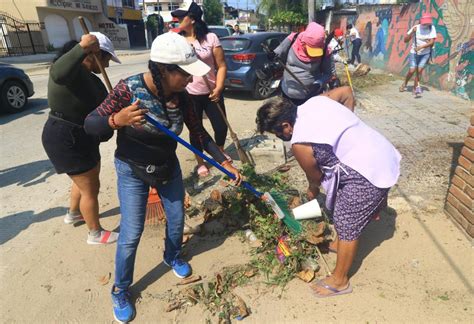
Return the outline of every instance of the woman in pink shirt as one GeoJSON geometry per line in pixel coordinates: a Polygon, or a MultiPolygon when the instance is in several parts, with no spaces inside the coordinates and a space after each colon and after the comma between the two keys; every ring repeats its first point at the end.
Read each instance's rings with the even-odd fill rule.
{"type": "MultiPolygon", "coordinates": [[[[194,48],[199,59],[211,67],[210,73],[202,77],[193,77],[193,80],[186,88],[194,104],[198,117],[202,120],[204,110],[210,121],[214,131],[214,138],[216,143],[220,148],[228,160],[232,161],[228,155],[224,153],[224,146],[227,133],[227,127],[217,107],[218,102],[225,112],[225,107],[222,93],[224,89],[224,82],[227,70],[224,56],[224,52],[218,38],[214,33],[210,33],[206,24],[202,19],[203,12],[197,3],[191,2],[187,8],[181,8],[172,12],[172,16],[178,18],[180,23],[179,27],[179,31],[194,48]]],[[[199,177],[208,177],[209,171],[202,158],[196,156],[197,164],[197,172],[199,177]]],[[[191,144],[202,151],[202,145],[194,139],[190,138],[191,144]]]]}

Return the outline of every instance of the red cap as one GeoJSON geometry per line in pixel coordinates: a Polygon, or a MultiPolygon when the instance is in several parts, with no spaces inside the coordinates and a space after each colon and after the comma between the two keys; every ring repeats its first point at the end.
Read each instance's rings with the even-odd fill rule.
{"type": "Polygon", "coordinates": [[[337,29],[334,30],[334,36],[337,37],[342,37],[344,34],[342,30],[342,29],[337,28],[337,29]]]}
{"type": "Polygon", "coordinates": [[[421,24],[432,24],[433,20],[433,18],[430,13],[424,13],[421,18],[420,21],[421,24]]]}

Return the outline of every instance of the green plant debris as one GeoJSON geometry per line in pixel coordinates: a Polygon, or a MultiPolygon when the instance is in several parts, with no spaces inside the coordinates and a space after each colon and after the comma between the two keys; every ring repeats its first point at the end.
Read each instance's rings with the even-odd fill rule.
{"type": "MultiPolygon", "coordinates": [[[[218,318],[220,323],[228,323],[233,318],[242,318],[248,315],[249,311],[242,299],[233,293],[233,289],[239,286],[245,286],[256,278],[266,284],[280,287],[283,291],[288,282],[295,278],[296,274],[304,269],[302,265],[313,264],[313,273],[318,270],[319,266],[318,256],[314,244],[318,244],[328,239],[331,235],[331,231],[325,222],[310,220],[300,221],[303,228],[302,234],[294,234],[274,215],[273,210],[260,199],[244,188],[240,187],[236,188],[225,188],[218,207],[215,202],[203,208],[204,217],[207,221],[216,219],[225,225],[227,232],[236,232],[244,241],[243,229],[251,229],[256,236],[262,243],[259,247],[251,249],[252,258],[248,264],[225,268],[221,271],[210,281],[192,285],[180,291],[168,308],[172,310],[174,305],[191,305],[200,304],[207,308],[212,314],[218,318]],[[280,243],[285,253],[277,253],[277,247],[280,243]]],[[[258,175],[252,167],[244,164],[242,172],[248,182],[258,190],[262,192],[273,190],[277,191],[288,203],[299,196],[299,192],[288,185],[286,174],[276,172],[271,174],[258,175]]]]}

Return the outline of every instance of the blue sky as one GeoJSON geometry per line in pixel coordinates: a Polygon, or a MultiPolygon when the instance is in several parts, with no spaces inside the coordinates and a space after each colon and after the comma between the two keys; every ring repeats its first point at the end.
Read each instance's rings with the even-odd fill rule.
{"type": "MultiPolygon", "coordinates": [[[[247,0],[228,0],[226,1],[229,6],[236,7],[238,6],[239,8],[246,9],[247,7],[247,0]]],[[[255,2],[259,1],[257,0],[248,0],[248,8],[251,9],[255,9],[255,2]]]]}

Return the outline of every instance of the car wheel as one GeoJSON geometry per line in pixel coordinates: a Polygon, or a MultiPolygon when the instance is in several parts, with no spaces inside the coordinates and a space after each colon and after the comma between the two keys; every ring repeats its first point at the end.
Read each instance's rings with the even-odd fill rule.
{"type": "Polygon", "coordinates": [[[22,83],[15,81],[7,81],[4,85],[1,90],[1,98],[0,96],[2,110],[9,113],[14,113],[22,111],[26,106],[28,99],[26,90],[22,83]]]}
{"type": "Polygon", "coordinates": [[[253,97],[256,99],[265,99],[270,97],[270,96],[277,90],[271,87],[272,81],[273,80],[265,80],[258,78],[257,79],[254,90],[253,91],[253,97]]]}

